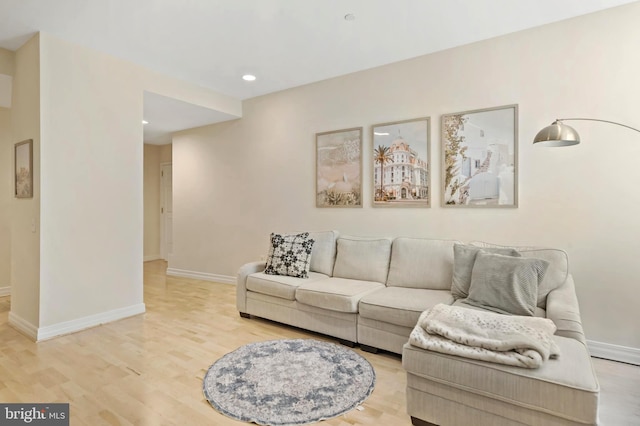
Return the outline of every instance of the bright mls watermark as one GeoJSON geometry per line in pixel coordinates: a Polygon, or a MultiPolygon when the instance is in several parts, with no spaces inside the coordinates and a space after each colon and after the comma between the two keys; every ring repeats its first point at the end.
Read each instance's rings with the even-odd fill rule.
{"type": "Polygon", "coordinates": [[[53,403],[49,404],[31,403],[24,404],[12,403],[0,403],[0,425],[4,426],[23,425],[54,426],[69,426],[69,403],[53,403]]]}

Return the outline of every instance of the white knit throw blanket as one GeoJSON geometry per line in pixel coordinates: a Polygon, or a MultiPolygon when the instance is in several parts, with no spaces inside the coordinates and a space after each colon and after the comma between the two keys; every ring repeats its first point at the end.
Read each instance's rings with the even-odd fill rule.
{"type": "Polygon", "coordinates": [[[528,368],[539,368],[545,360],[559,356],[559,350],[552,337],[557,328],[550,319],[543,318],[505,315],[442,304],[438,305],[422,313],[410,336],[410,344],[432,351],[475,359],[528,368]]]}

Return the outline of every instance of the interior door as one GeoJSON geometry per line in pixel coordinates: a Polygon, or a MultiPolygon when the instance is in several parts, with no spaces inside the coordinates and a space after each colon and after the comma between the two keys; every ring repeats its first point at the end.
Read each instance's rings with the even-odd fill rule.
{"type": "Polygon", "coordinates": [[[169,163],[161,165],[161,248],[161,254],[163,259],[168,261],[173,251],[172,214],[172,164],[169,163]]]}

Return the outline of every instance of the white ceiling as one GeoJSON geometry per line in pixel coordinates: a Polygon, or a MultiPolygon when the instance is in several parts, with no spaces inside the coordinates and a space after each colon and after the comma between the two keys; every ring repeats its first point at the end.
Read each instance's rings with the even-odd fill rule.
{"type": "MultiPolygon", "coordinates": [[[[14,51],[37,31],[44,31],[60,38],[126,59],[167,75],[194,83],[240,99],[245,99],[430,53],[628,3],[633,0],[181,0],[0,0],[0,46],[14,51]],[[245,82],[240,77],[246,73],[256,74],[256,82],[245,82]],[[344,20],[345,14],[354,14],[355,20],[344,20]]],[[[162,117],[146,117],[151,123],[144,130],[160,131],[154,123],[168,121],[162,117]]],[[[164,105],[149,108],[166,111],[170,109],[165,97],[164,105]]],[[[186,106],[181,104],[178,108],[183,115],[186,106]]]]}

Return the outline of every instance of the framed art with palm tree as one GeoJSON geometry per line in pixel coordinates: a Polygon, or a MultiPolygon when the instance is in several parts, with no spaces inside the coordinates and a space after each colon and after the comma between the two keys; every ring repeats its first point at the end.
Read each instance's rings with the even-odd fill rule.
{"type": "Polygon", "coordinates": [[[430,207],[431,186],[430,181],[431,172],[430,159],[430,117],[372,125],[372,137],[373,153],[372,157],[373,183],[373,205],[377,207],[430,207]]]}
{"type": "Polygon", "coordinates": [[[320,133],[316,133],[316,207],[362,207],[362,127],[320,133]]]}

